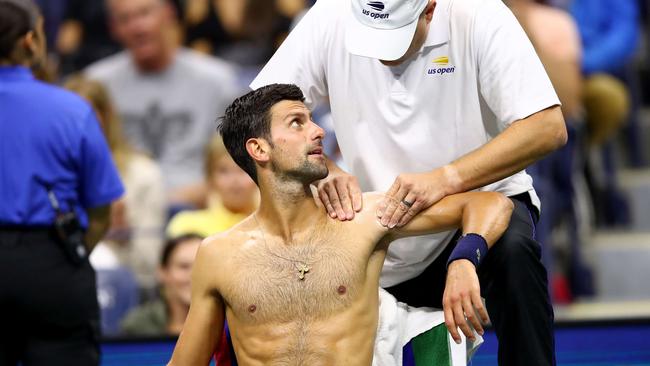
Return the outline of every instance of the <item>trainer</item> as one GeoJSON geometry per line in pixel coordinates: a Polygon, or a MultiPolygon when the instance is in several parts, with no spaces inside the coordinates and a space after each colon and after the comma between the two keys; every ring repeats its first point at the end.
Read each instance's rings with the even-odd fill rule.
{"type": "Polygon", "coordinates": [[[553,310],[548,296],[546,270],[540,261],[540,244],[534,239],[540,204],[525,167],[566,143],[567,136],[558,98],[541,63],[520,25],[501,0],[319,0],[299,23],[251,85],[253,89],[272,83],[294,83],[301,87],[311,108],[320,101],[330,102],[335,131],[345,163],[354,175],[349,175],[330,163],[330,176],[318,185],[320,199],[333,217],[349,221],[362,206],[360,191],[389,191],[376,214],[384,226],[401,226],[418,212],[450,194],[477,189],[502,192],[514,200],[515,208],[509,229],[487,254],[481,242],[456,246],[457,231],[396,243],[389,249],[381,284],[400,300],[415,306],[443,306],[449,332],[458,341],[460,332],[470,334],[466,318],[473,317],[479,291],[485,297],[487,308],[499,340],[499,365],[554,365],[553,310]],[[478,255],[485,256],[478,269],[473,263],[478,255]]]}
{"type": "Polygon", "coordinates": [[[99,364],[98,327],[99,313],[94,272],[88,261],[88,253],[104,233],[108,225],[109,204],[123,194],[123,188],[94,112],[86,102],[71,93],[35,80],[29,68],[40,66],[45,59],[45,39],[42,16],[31,0],[0,0],[0,325],[0,365],[18,365],[32,366],[47,365],[93,366],[99,364]]]}

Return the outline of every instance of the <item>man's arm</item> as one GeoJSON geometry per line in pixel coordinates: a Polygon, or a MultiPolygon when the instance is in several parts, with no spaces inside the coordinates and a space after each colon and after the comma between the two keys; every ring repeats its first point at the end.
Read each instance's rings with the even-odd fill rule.
{"type": "Polygon", "coordinates": [[[377,215],[381,218],[381,223],[387,227],[402,226],[411,219],[421,210],[431,205],[447,195],[472,190],[497,181],[520,171],[537,160],[565,144],[567,140],[566,126],[559,105],[536,113],[515,122],[494,138],[484,145],[447,165],[425,173],[399,175],[387,193],[385,199],[378,209],[377,215]],[[411,208],[406,207],[403,200],[412,203],[411,208]]]}
{"type": "Polygon", "coordinates": [[[508,227],[513,207],[512,201],[499,192],[468,192],[448,196],[421,212],[405,225],[387,232],[391,241],[403,237],[425,235],[453,229],[462,228],[463,233],[475,233],[484,237],[489,249],[498,240],[508,227]]]}
{"type": "Polygon", "coordinates": [[[215,350],[223,330],[225,314],[223,300],[212,284],[215,278],[213,249],[209,245],[209,241],[205,240],[199,249],[192,270],[192,294],[190,310],[168,366],[179,365],[207,365],[215,350]]]}
{"type": "MultiPolygon", "coordinates": [[[[402,237],[420,235],[461,227],[463,235],[468,233],[477,234],[484,238],[489,250],[507,229],[514,205],[511,200],[499,193],[493,192],[470,192],[447,196],[435,204],[422,211],[403,227],[388,231],[386,242],[402,237]]],[[[479,335],[484,333],[481,322],[486,323],[489,317],[480,296],[480,284],[474,263],[467,259],[459,259],[449,262],[445,289],[443,296],[443,307],[446,325],[452,337],[459,344],[461,340],[458,331],[458,327],[469,339],[474,340],[474,334],[469,326],[470,322],[479,335]]]]}

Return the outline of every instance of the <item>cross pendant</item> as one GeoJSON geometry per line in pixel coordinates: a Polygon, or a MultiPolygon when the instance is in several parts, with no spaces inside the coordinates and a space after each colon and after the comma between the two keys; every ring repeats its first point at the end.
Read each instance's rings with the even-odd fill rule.
{"type": "Polygon", "coordinates": [[[305,264],[300,264],[299,268],[298,269],[299,277],[298,275],[299,280],[304,280],[305,278],[305,273],[307,273],[310,271],[310,267],[309,267],[305,264]]]}

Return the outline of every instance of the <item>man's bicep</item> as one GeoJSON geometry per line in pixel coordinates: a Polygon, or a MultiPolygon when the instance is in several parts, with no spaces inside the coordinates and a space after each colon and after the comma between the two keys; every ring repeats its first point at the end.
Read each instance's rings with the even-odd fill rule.
{"type": "Polygon", "coordinates": [[[209,255],[202,255],[205,249],[202,245],[198,252],[192,275],[192,295],[190,309],[170,363],[170,365],[184,365],[207,364],[214,353],[223,329],[225,314],[225,308],[224,301],[214,285],[214,278],[210,271],[209,260],[209,255]]]}
{"type": "Polygon", "coordinates": [[[198,302],[196,298],[193,298],[189,313],[178,341],[172,359],[172,364],[185,365],[191,365],[198,364],[207,365],[215,351],[222,333],[224,320],[224,308],[222,299],[217,296],[211,297],[205,296],[198,302]]]}

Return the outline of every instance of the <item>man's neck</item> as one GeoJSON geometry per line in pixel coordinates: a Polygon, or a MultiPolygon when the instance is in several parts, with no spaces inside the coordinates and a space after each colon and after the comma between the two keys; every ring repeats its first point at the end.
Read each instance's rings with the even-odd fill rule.
{"type": "Polygon", "coordinates": [[[262,185],[265,189],[260,188],[261,198],[260,206],[256,214],[259,220],[265,226],[261,229],[273,235],[279,235],[287,243],[293,242],[293,237],[298,234],[310,229],[319,218],[326,216],[325,210],[317,206],[314,200],[309,186],[296,181],[277,181],[272,184],[262,185]]]}
{"type": "Polygon", "coordinates": [[[173,64],[176,55],[177,49],[173,48],[169,48],[162,51],[159,57],[148,59],[139,60],[134,58],[133,60],[135,63],[139,71],[143,73],[159,73],[164,71],[173,64]]]}

